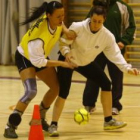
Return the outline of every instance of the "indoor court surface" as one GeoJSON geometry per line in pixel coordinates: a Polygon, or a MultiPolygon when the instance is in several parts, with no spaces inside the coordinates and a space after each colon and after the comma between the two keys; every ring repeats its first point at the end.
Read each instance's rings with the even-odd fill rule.
{"type": "MultiPolygon", "coordinates": [[[[98,100],[96,110],[90,117],[89,123],[85,125],[79,125],[74,122],[73,118],[73,114],[75,110],[82,107],[82,95],[85,84],[85,78],[77,73],[75,72],[73,76],[73,80],[70,93],[64,109],[60,119],[59,124],[58,130],[61,136],[54,138],[49,137],[47,133],[43,132],[44,134],[44,140],[140,140],[140,76],[136,76],[125,74],[124,77],[124,88],[123,97],[121,101],[124,108],[120,115],[113,117],[119,120],[122,120],[128,123],[128,125],[121,129],[110,131],[103,131],[103,113],[102,108],[99,97],[98,100]]],[[[0,124],[0,140],[10,140],[3,137],[3,133],[9,115],[13,110],[15,105],[18,100],[23,94],[24,89],[23,88],[22,83],[19,78],[18,70],[13,66],[0,66],[0,124]]],[[[44,83],[38,80],[38,93],[36,97],[32,101],[29,105],[22,118],[22,121],[17,130],[19,137],[17,140],[28,140],[28,137],[30,128],[29,123],[32,117],[33,110],[34,104],[39,104],[44,94],[48,88],[44,83]]],[[[50,124],[52,111],[53,104],[47,115],[47,119],[50,124]]]]}

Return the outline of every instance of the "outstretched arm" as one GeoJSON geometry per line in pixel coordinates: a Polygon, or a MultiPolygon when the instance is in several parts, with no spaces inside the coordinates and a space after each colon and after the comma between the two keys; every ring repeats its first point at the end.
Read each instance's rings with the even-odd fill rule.
{"type": "Polygon", "coordinates": [[[65,34],[67,38],[67,39],[72,40],[74,40],[76,38],[76,34],[68,29],[63,22],[62,26],[64,35],[65,34]]]}
{"type": "Polygon", "coordinates": [[[115,41],[115,39],[113,35],[112,38],[109,42],[109,43],[103,52],[104,52],[105,56],[113,63],[123,72],[130,73],[128,74],[138,75],[140,74],[139,70],[135,69],[137,68],[132,68],[132,65],[127,63],[120,51],[120,50],[117,45],[115,41]]]}
{"type": "Polygon", "coordinates": [[[53,67],[60,66],[70,68],[74,69],[73,68],[75,67],[71,66],[73,65],[67,62],[54,60],[50,60],[46,59],[46,58],[44,54],[43,44],[42,40],[36,39],[38,40],[31,41],[28,43],[29,53],[29,58],[31,62],[34,66],[38,67],[38,68],[47,66],[48,67],[53,67]]]}
{"type": "Polygon", "coordinates": [[[135,68],[132,68],[128,70],[128,73],[134,75],[140,75],[140,71],[139,70],[135,68]]]}
{"type": "Polygon", "coordinates": [[[47,65],[45,66],[50,67],[54,67],[61,66],[66,68],[70,68],[73,69],[74,67],[71,63],[64,61],[50,60],[48,60],[47,63],[47,65]]]}
{"type": "MultiPolygon", "coordinates": [[[[71,53],[70,48],[71,50],[70,46],[73,42],[73,40],[68,40],[64,34],[60,39],[59,44],[61,54],[66,58],[65,61],[66,61],[72,65],[73,67],[77,67],[77,65],[71,61],[74,60],[74,58],[71,53]]],[[[75,35],[77,34],[73,31],[69,31],[75,34],[75,35]]]]}

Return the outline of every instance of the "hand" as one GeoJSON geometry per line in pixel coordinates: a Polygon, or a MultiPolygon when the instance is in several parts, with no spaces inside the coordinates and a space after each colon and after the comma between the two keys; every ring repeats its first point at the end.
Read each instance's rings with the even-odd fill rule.
{"type": "Polygon", "coordinates": [[[74,67],[78,67],[78,65],[73,61],[75,60],[71,53],[67,53],[65,56],[66,59],[64,60],[69,63],[74,67]]]}
{"type": "Polygon", "coordinates": [[[120,49],[122,49],[126,46],[121,42],[119,42],[117,43],[120,49]]]}
{"type": "Polygon", "coordinates": [[[69,31],[65,32],[67,39],[72,40],[73,40],[77,37],[76,36],[75,32],[67,30],[69,31]]]}
{"type": "Polygon", "coordinates": [[[71,63],[64,61],[63,61],[61,65],[63,67],[73,69],[75,68],[71,63]]]}
{"type": "Polygon", "coordinates": [[[70,52],[65,54],[66,61],[70,63],[72,58],[73,60],[74,58],[70,52]]]}
{"type": "Polygon", "coordinates": [[[128,73],[134,75],[139,75],[140,73],[140,71],[139,70],[135,68],[132,68],[128,70],[128,73]]]}

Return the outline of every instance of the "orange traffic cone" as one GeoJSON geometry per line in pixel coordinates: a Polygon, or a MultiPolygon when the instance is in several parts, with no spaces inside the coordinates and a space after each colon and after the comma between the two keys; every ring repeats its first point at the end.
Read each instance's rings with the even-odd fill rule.
{"type": "Polygon", "coordinates": [[[44,135],[43,135],[41,122],[39,110],[39,105],[34,105],[34,109],[32,119],[30,125],[31,123],[30,131],[29,135],[28,140],[44,140],[44,135]]]}

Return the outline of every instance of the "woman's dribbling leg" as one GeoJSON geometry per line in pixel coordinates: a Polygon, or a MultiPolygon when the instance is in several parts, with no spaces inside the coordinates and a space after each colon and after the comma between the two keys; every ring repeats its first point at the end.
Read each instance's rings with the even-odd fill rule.
{"type": "Polygon", "coordinates": [[[111,83],[108,78],[105,74],[103,70],[96,64],[94,63],[92,63],[86,66],[77,68],[77,71],[87,78],[91,79],[92,81],[97,83],[101,88],[101,100],[103,108],[104,116],[104,129],[107,130],[111,130],[121,128],[127,125],[125,122],[121,122],[117,121],[116,120],[112,118],[112,98],[111,87],[111,83]]]}
{"type": "Polygon", "coordinates": [[[48,128],[49,126],[46,120],[45,121],[46,115],[47,110],[48,110],[55,99],[59,92],[59,87],[56,71],[54,67],[49,67],[47,68],[46,68],[38,72],[37,73],[38,78],[44,82],[49,88],[49,89],[45,94],[40,104],[40,113],[42,126],[43,130],[48,131],[48,128]]]}

